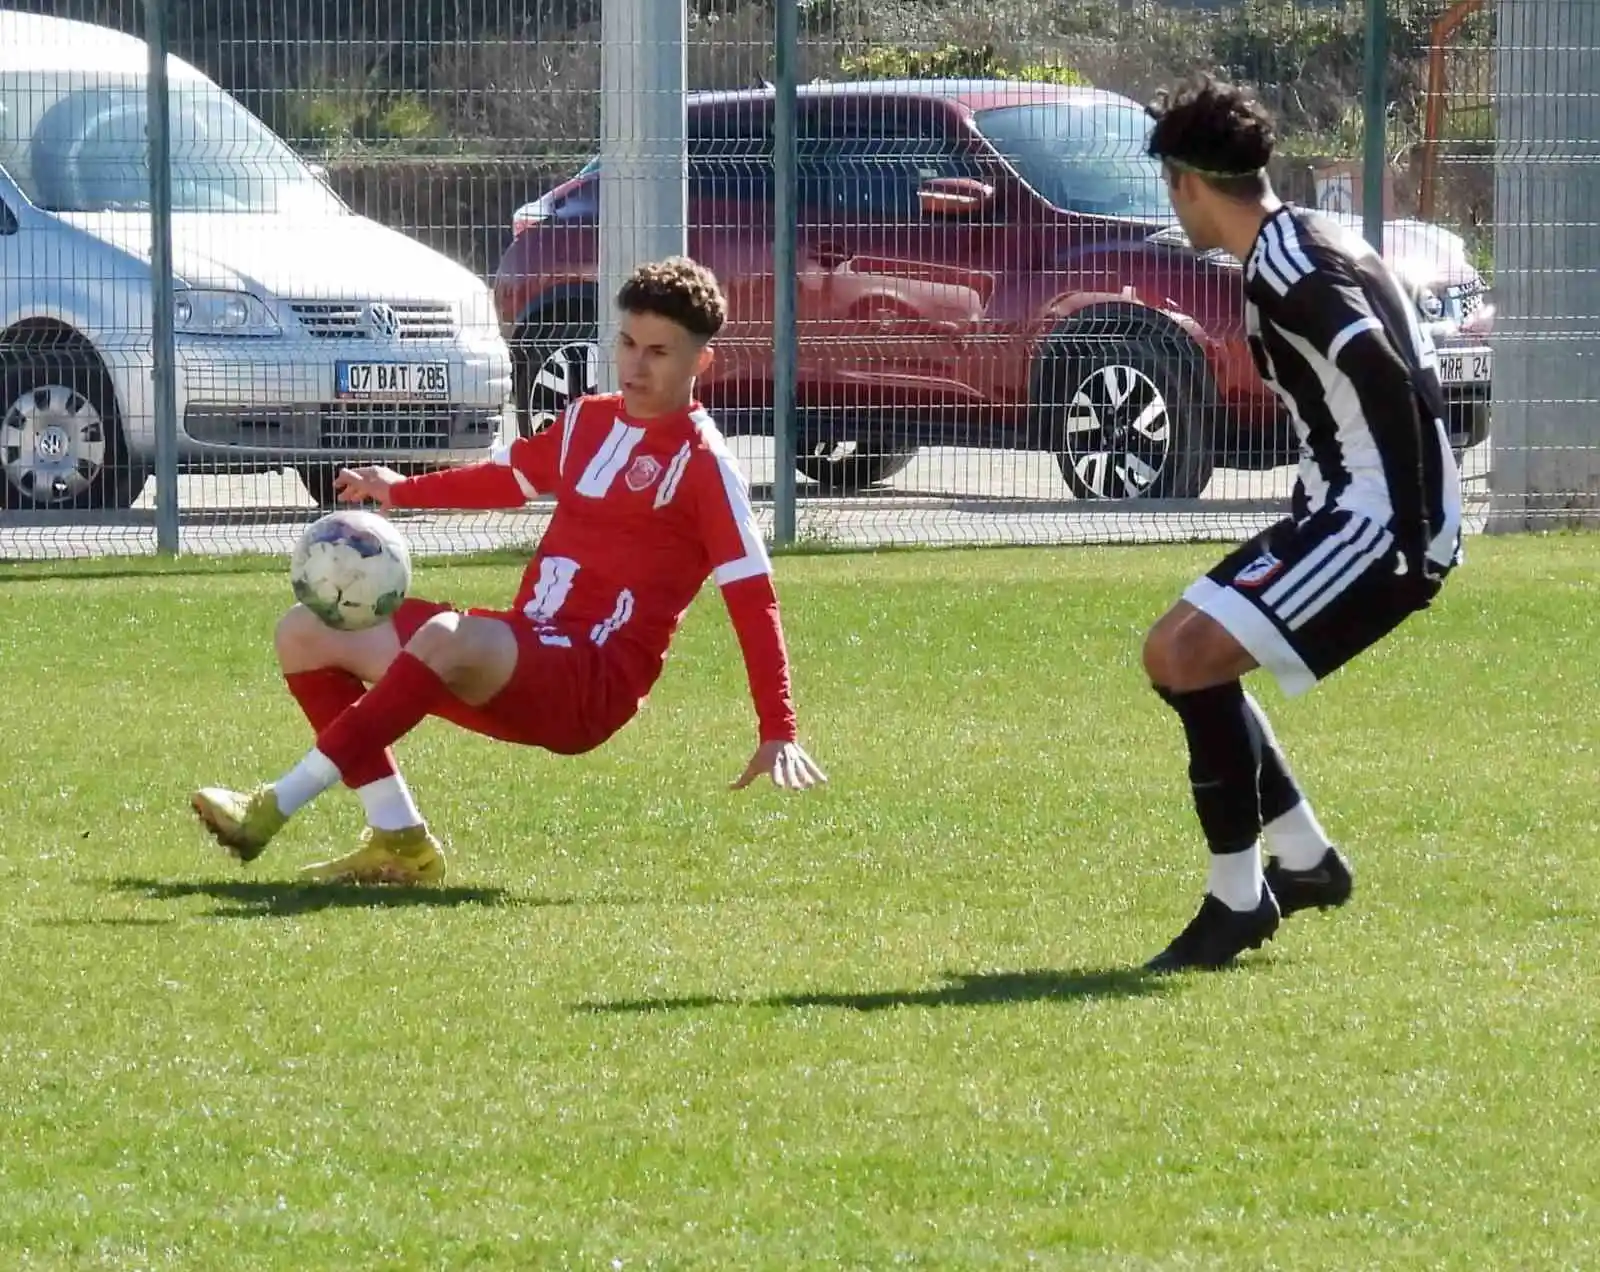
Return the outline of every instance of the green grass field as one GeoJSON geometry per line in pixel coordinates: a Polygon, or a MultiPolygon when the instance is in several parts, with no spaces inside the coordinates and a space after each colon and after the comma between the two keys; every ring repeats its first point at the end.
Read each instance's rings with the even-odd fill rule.
{"type": "MultiPolygon", "coordinates": [[[[1205,874],[1176,722],[1141,681],[1142,631],[1216,548],[797,556],[778,562],[805,740],[833,781],[812,797],[727,789],[755,740],[742,667],[716,595],[701,598],[648,711],[603,752],[574,760],[500,747],[431,722],[402,745],[406,774],[452,853],[454,886],[437,895],[295,886],[292,871],[354,836],[360,809],[342,790],[317,803],[249,870],[217,857],[185,807],[193,785],[273,777],[300,756],[308,736],[270,661],[269,629],[288,592],[280,567],[45,577],[33,566],[0,573],[0,664],[8,669],[0,1051],[0,1268],[135,1269],[1017,1267],[1108,1269],[1544,1269],[1600,1263],[1596,752],[1600,707],[1594,591],[1600,540],[1477,540],[1435,609],[1304,700],[1257,687],[1303,782],[1358,869],[1356,902],[1338,914],[1297,916],[1235,972],[1152,980],[1131,971],[1190,918],[1205,874]]],[[[515,567],[424,565],[417,590],[463,602],[504,603],[515,567]]]]}

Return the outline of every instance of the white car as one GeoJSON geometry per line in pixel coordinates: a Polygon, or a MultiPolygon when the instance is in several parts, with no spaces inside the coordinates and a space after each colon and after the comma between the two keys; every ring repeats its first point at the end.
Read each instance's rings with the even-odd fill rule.
{"type": "MultiPolygon", "coordinates": [[[[197,69],[174,57],[169,61],[178,462],[185,471],[234,472],[294,469],[319,503],[332,501],[332,476],[344,463],[383,462],[403,470],[482,457],[513,423],[510,359],[487,286],[469,271],[414,240],[353,213],[283,141],[197,69]]],[[[102,27],[0,10],[0,509],[119,508],[137,498],[154,464],[152,223],[146,137],[148,53],[145,43],[102,27]]]]}

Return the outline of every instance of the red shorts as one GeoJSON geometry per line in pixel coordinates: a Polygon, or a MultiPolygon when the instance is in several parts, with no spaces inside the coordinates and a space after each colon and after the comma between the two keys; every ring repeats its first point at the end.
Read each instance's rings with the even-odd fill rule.
{"type": "Polygon", "coordinates": [[[640,696],[632,690],[615,661],[589,640],[554,629],[539,630],[519,612],[476,609],[460,610],[449,604],[408,597],[391,619],[403,647],[427,620],[441,613],[459,612],[503,621],[515,634],[519,652],[512,678],[491,700],[475,707],[453,698],[433,714],[479,734],[515,744],[534,746],[560,754],[580,754],[598,747],[631,720],[640,706],[640,696]]]}

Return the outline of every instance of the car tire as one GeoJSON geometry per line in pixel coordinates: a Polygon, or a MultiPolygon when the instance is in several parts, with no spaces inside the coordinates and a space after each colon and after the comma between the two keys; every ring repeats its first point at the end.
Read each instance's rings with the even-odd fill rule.
{"type": "Polygon", "coordinates": [[[1185,336],[1146,329],[1109,328],[1105,320],[1068,324],[1052,336],[1040,353],[1034,379],[1033,409],[1042,427],[1045,447],[1053,452],[1066,485],[1075,498],[1121,503],[1137,499],[1193,499],[1203,493],[1215,470],[1209,427],[1217,410],[1217,394],[1202,352],[1185,336]]]}
{"type": "Polygon", "coordinates": [[[848,495],[858,493],[885,482],[908,467],[919,453],[919,447],[899,448],[869,442],[864,450],[860,442],[817,441],[810,444],[805,453],[797,455],[796,468],[826,495],[848,495]]]}
{"type": "Polygon", "coordinates": [[[53,335],[30,346],[7,351],[0,362],[0,509],[19,511],[120,510],[128,508],[141,493],[150,471],[146,465],[131,463],[123,435],[114,386],[92,349],[80,340],[53,335]]]}
{"type": "Polygon", "coordinates": [[[512,341],[514,395],[520,436],[530,437],[542,431],[557,419],[573,397],[598,392],[599,357],[598,328],[591,300],[576,299],[540,310],[517,330],[512,341]]]}

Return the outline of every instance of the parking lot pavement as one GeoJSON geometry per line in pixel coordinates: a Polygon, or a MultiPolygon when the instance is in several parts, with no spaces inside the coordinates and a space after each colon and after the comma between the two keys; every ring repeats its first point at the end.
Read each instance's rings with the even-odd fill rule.
{"type": "MultiPolygon", "coordinates": [[[[1173,542],[1241,539],[1283,514],[1294,475],[1288,468],[1262,472],[1219,471],[1202,498],[1178,510],[1162,511],[1073,501],[1051,456],[1039,453],[928,448],[885,488],[853,497],[821,497],[802,478],[797,509],[798,539],[836,546],[971,544],[1173,542]]],[[[281,473],[179,477],[183,551],[200,554],[286,553],[316,508],[295,476],[281,473]]],[[[155,548],[153,481],[128,516],[98,516],[88,521],[0,513],[0,560],[46,559],[151,553],[155,548]]],[[[534,543],[548,519],[548,507],[537,504],[510,514],[403,514],[407,535],[420,555],[523,547],[534,543]]],[[[771,529],[772,448],[769,439],[734,438],[731,445],[750,478],[761,519],[771,529]]],[[[1487,502],[1483,472],[1488,447],[1467,456],[1469,532],[1480,530],[1487,502]]]]}

